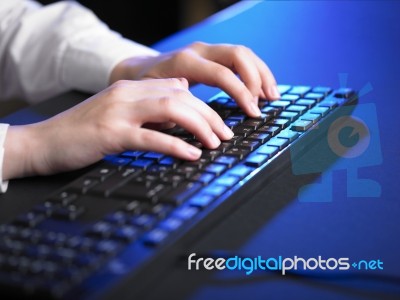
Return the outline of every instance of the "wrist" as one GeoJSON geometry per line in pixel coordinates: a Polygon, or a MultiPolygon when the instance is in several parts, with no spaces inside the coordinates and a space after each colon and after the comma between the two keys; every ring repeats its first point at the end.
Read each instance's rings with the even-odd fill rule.
{"type": "Polygon", "coordinates": [[[35,169],[35,161],[40,153],[38,145],[40,144],[40,136],[36,134],[34,125],[25,125],[23,126],[10,126],[7,133],[4,146],[3,178],[3,180],[7,180],[15,178],[19,178],[39,174],[35,169]]]}
{"type": "Polygon", "coordinates": [[[109,83],[112,84],[119,80],[138,80],[142,79],[146,76],[147,72],[152,66],[156,64],[159,56],[145,55],[147,56],[139,56],[126,59],[117,64],[113,69],[110,75],[109,83]]]}

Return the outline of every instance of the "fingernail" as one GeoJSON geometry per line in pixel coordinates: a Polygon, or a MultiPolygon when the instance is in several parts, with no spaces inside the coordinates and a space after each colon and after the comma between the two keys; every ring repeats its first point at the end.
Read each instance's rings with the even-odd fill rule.
{"type": "Polygon", "coordinates": [[[199,158],[202,152],[201,150],[193,146],[189,146],[188,148],[188,152],[191,158],[199,158]]]}
{"type": "Polygon", "coordinates": [[[261,112],[258,106],[258,105],[253,102],[251,102],[250,105],[251,109],[254,114],[258,116],[261,115],[261,112]]]}
{"type": "Polygon", "coordinates": [[[279,99],[281,96],[279,91],[276,85],[275,85],[271,87],[270,88],[270,92],[273,98],[275,99],[279,99]]]}
{"type": "Polygon", "coordinates": [[[230,128],[225,125],[224,124],[223,132],[224,130],[224,134],[226,138],[230,139],[232,138],[234,134],[230,128]]]}
{"type": "Polygon", "coordinates": [[[221,143],[218,137],[213,133],[211,137],[212,142],[213,146],[214,147],[218,147],[220,144],[221,143]]]}

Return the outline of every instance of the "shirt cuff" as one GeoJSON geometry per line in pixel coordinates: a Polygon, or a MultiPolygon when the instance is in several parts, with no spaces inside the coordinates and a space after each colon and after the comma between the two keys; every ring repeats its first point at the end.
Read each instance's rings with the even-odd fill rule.
{"type": "Polygon", "coordinates": [[[7,130],[9,126],[8,124],[0,124],[0,193],[5,193],[7,189],[8,185],[8,181],[3,181],[2,176],[3,169],[4,151],[4,143],[6,136],[7,130]]]}

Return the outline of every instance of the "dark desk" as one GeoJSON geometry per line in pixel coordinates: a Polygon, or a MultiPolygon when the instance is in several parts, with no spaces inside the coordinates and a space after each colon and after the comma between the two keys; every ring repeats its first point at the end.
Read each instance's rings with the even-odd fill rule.
{"type": "MultiPolygon", "coordinates": [[[[239,210],[234,213],[185,253],[209,253],[218,249],[243,256],[284,257],[349,257],[351,261],[379,259],[384,263],[384,270],[351,270],[345,275],[285,276],[271,273],[247,275],[230,272],[202,272],[188,271],[181,267],[172,268],[169,276],[157,283],[148,298],[194,299],[280,299],[284,298],[311,299],[351,299],[358,298],[379,299],[400,298],[400,241],[400,211],[398,175],[400,168],[400,141],[398,131],[400,123],[397,89],[400,82],[400,37],[400,2],[394,1],[292,1],[288,2],[256,1],[243,2],[191,28],[158,43],[155,47],[162,51],[174,49],[197,40],[213,43],[242,43],[252,48],[270,65],[280,83],[338,86],[347,85],[362,91],[359,106],[354,113],[359,114],[366,106],[370,117],[377,120],[374,128],[373,153],[363,161],[341,159],[332,165],[320,176],[316,174],[315,184],[303,189],[303,193],[298,197],[298,186],[288,184],[280,177],[266,190],[262,190],[239,210]]],[[[12,212],[38,200],[32,196],[57,188],[76,174],[46,178],[37,178],[11,182],[9,193],[0,197],[0,214],[3,219],[12,212]]],[[[70,101],[80,101],[84,96],[71,94],[15,114],[4,120],[15,124],[35,121],[69,106],[70,101]]],[[[198,96],[206,100],[216,90],[199,85],[192,90],[198,96]]]]}

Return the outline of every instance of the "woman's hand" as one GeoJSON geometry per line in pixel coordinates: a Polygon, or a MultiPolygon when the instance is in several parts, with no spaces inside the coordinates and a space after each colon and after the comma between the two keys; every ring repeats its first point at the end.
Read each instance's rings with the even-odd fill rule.
{"type": "Polygon", "coordinates": [[[182,77],[186,78],[190,83],[202,83],[221,88],[231,96],[247,114],[254,117],[260,114],[257,104],[259,97],[273,100],[280,97],[274,77],[265,63],[255,54],[249,49],[243,46],[221,44],[219,45],[210,45],[198,42],[182,49],[154,57],[133,57],[122,62],[115,67],[110,78],[111,83],[121,79],[134,79],[182,77]]]}
{"type": "Polygon", "coordinates": [[[158,122],[157,124],[164,127],[173,124],[177,124],[194,134],[201,143],[209,148],[217,148],[221,140],[230,139],[233,135],[232,131],[227,127],[217,113],[200,100],[194,97],[188,89],[188,83],[186,79],[157,79],[140,81],[118,81],[105,90],[88,99],[80,104],[48,120],[30,125],[10,127],[6,138],[5,157],[3,169],[3,179],[8,179],[33,175],[44,175],[81,168],[89,165],[102,159],[105,155],[117,153],[130,149],[156,151],[188,160],[197,160],[201,154],[201,150],[175,137],[144,127],[148,123],[158,122]]]}

